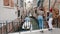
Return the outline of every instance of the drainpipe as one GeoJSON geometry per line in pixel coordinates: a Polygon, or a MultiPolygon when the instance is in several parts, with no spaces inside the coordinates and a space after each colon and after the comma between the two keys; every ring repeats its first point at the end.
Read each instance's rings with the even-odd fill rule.
{"type": "MultiPolygon", "coordinates": [[[[17,15],[18,13],[18,0],[17,1],[17,15]]],[[[18,18],[18,15],[17,16],[18,18]]]]}
{"type": "Polygon", "coordinates": [[[50,10],[50,0],[49,1],[49,12],[50,10]]]}

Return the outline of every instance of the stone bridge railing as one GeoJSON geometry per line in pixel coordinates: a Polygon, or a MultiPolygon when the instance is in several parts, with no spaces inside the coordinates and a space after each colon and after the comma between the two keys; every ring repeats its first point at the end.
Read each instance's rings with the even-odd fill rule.
{"type": "Polygon", "coordinates": [[[0,23],[1,27],[0,28],[0,34],[9,34],[7,33],[18,31],[16,30],[20,29],[21,25],[22,22],[20,21],[16,21],[8,22],[6,21],[6,23],[0,23]]]}

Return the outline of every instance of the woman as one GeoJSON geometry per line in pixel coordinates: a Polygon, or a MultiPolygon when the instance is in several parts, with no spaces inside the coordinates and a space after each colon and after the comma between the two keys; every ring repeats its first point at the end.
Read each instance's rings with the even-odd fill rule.
{"type": "Polygon", "coordinates": [[[50,12],[48,18],[50,19],[48,21],[49,31],[52,30],[53,27],[52,22],[53,20],[52,15],[53,17],[52,12],[50,12]]]}
{"type": "Polygon", "coordinates": [[[44,23],[43,19],[43,15],[44,13],[42,9],[40,11],[39,9],[38,19],[39,27],[42,31],[40,32],[43,32],[42,28],[43,30],[43,23],[44,25],[43,21],[44,23]]]}

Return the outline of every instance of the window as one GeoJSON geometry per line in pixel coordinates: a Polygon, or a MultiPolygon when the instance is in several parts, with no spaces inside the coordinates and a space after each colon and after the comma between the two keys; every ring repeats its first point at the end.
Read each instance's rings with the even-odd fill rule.
{"type": "Polygon", "coordinates": [[[3,3],[5,7],[6,6],[14,7],[14,1],[12,0],[2,0],[5,2],[3,3]]]}
{"type": "Polygon", "coordinates": [[[20,10],[18,10],[18,18],[20,15],[20,10]]]}
{"type": "Polygon", "coordinates": [[[9,0],[4,0],[4,6],[9,6],[9,0]]]}

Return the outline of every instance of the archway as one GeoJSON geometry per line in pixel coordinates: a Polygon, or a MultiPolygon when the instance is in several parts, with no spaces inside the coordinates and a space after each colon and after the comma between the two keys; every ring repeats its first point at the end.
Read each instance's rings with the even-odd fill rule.
{"type": "Polygon", "coordinates": [[[29,17],[31,18],[31,22],[33,27],[33,30],[39,29],[39,28],[38,24],[39,26],[38,21],[34,16],[29,17]]]}

